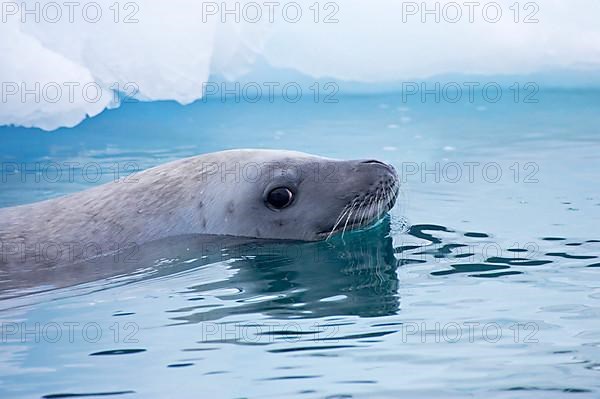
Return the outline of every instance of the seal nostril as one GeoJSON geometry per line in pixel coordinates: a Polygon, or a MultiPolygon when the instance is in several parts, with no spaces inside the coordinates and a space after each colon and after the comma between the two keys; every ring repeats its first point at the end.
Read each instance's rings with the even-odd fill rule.
{"type": "Polygon", "coordinates": [[[373,165],[379,167],[381,167],[390,173],[395,176],[396,172],[393,166],[389,164],[377,160],[371,159],[370,160],[360,161],[360,164],[369,165],[373,165]]]}
{"type": "Polygon", "coordinates": [[[386,165],[386,164],[377,160],[365,160],[367,161],[363,161],[360,163],[367,164],[373,164],[386,165]]]}

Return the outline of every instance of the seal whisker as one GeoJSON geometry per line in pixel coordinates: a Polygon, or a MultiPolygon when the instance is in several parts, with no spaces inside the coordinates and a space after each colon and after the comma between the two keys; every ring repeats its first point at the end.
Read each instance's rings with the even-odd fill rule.
{"type": "Polygon", "coordinates": [[[353,210],[354,212],[355,203],[353,203],[351,208],[349,212],[346,217],[346,218],[342,231],[342,235],[341,237],[343,238],[347,227],[351,216],[352,216],[353,210]]]}
{"type": "Polygon", "coordinates": [[[343,219],[346,214],[349,210],[351,203],[349,203],[343,208],[333,227],[328,235],[326,239],[327,240],[333,235],[336,229],[343,219]]]}
{"type": "Polygon", "coordinates": [[[389,191],[387,187],[383,189],[381,201],[381,214],[385,213],[387,211],[386,207],[389,199],[389,191]]]}
{"type": "Polygon", "coordinates": [[[367,223],[368,223],[371,218],[371,211],[373,199],[372,195],[365,203],[364,212],[363,211],[364,222],[367,223]]]}
{"type": "Polygon", "coordinates": [[[370,202],[373,200],[370,198],[363,200],[363,205],[361,217],[360,222],[361,227],[363,224],[368,222],[369,216],[370,202]]]}
{"type": "Polygon", "coordinates": [[[376,216],[377,216],[381,214],[381,195],[378,189],[376,196],[375,209],[374,209],[376,216]]]}
{"type": "Polygon", "coordinates": [[[361,226],[366,215],[366,212],[368,208],[366,200],[362,199],[360,204],[359,213],[361,215],[358,223],[360,227],[361,226]]]}
{"type": "Polygon", "coordinates": [[[334,232],[337,227],[343,219],[343,218],[348,210],[348,205],[346,205],[342,210],[340,213],[340,214],[336,220],[327,238],[329,238],[334,232]]]}
{"type": "Polygon", "coordinates": [[[346,216],[346,221],[344,225],[344,227],[342,231],[342,238],[343,238],[351,216],[352,216],[353,211],[355,207],[355,203],[353,202],[352,208],[351,208],[349,213],[347,217],[346,216]]]}
{"type": "Polygon", "coordinates": [[[375,198],[374,196],[371,196],[370,201],[369,199],[368,205],[366,209],[367,212],[366,213],[371,219],[372,217],[373,209],[373,205],[375,198]]]}
{"type": "Polygon", "coordinates": [[[381,203],[381,213],[384,213],[386,210],[386,206],[388,202],[389,196],[389,191],[387,187],[385,189],[384,187],[381,203]]]}
{"type": "Polygon", "coordinates": [[[354,213],[353,224],[357,226],[360,226],[360,218],[361,210],[363,205],[363,201],[361,200],[359,200],[356,204],[356,210],[354,213]]]}

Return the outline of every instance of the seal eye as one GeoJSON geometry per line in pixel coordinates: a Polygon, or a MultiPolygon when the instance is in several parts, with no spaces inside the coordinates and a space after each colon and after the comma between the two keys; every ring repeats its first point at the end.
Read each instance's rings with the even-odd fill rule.
{"type": "Polygon", "coordinates": [[[288,188],[282,187],[278,187],[280,188],[276,188],[269,192],[267,199],[268,204],[275,209],[282,209],[288,206],[292,203],[293,198],[293,194],[288,188]]]}

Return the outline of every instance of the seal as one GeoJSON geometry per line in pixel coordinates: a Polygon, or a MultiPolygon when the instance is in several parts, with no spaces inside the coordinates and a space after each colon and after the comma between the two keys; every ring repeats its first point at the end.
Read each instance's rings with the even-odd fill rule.
{"type": "Polygon", "coordinates": [[[2,249],[0,264],[33,263],[41,258],[50,263],[61,263],[43,251],[55,253],[60,246],[63,261],[65,251],[70,251],[69,257],[83,258],[107,253],[133,245],[138,245],[174,236],[200,234],[286,240],[315,241],[326,239],[334,234],[372,225],[394,206],[399,187],[398,178],[393,167],[377,160],[338,160],[297,152],[278,150],[229,150],[179,160],[149,169],[127,178],[108,183],[79,193],[31,204],[0,209],[0,242],[2,249]]]}

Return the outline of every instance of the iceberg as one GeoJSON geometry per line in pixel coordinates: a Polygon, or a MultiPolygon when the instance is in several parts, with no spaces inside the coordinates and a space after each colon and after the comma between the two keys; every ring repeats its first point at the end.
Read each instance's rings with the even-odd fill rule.
{"type": "Polygon", "coordinates": [[[548,82],[548,71],[560,71],[554,75],[557,82],[582,71],[596,76],[600,68],[600,3],[594,0],[545,0],[539,3],[513,0],[449,2],[432,1],[398,2],[389,0],[297,1],[212,1],[173,0],[166,2],[138,0],[132,2],[98,1],[28,1],[2,2],[0,31],[1,125],[15,125],[49,130],[73,126],[110,108],[118,107],[124,95],[143,101],[172,100],[186,105],[203,97],[208,81],[227,82],[260,78],[270,81],[292,81],[296,79],[327,79],[355,84],[360,88],[392,86],[404,80],[425,79],[452,74],[494,76],[513,75],[543,76],[548,82]]]}

